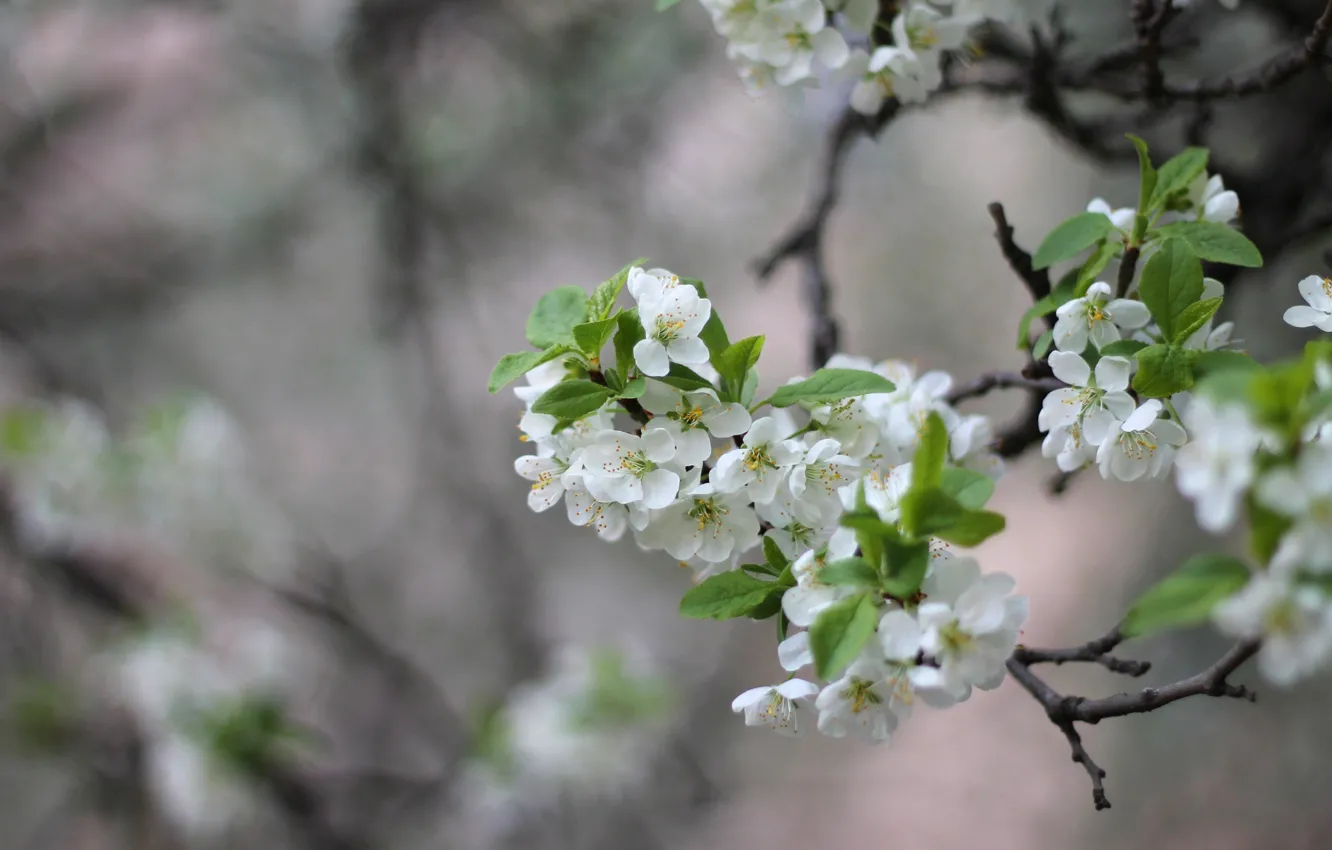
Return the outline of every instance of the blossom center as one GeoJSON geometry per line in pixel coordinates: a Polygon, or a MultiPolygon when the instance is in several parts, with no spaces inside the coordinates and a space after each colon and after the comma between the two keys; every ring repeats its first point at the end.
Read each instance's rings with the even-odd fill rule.
{"type": "Polygon", "coordinates": [[[945,653],[952,654],[959,654],[971,647],[974,642],[973,636],[963,630],[957,620],[953,620],[940,630],[940,637],[945,653]]]}
{"type": "Polygon", "coordinates": [[[678,419],[683,429],[695,429],[701,426],[703,414],[701,407],[694,406],[678,414],[678,419]]]}
{"type": "Polygon", "coordinates": [[[664,344],[669,343],[678,338],[685,324],[684,319],[674,319],[668,316],[662,315],[656,318],[655,328],[653,338],[664,344]]]}
{"type": "Polygon", "coordinates": [[[769,448],[766,444],[749,449],[744,456],[743,465],[748,471],[757,473],[761,470],[770,468],[774,469],[778,467],[770,455],[769,448]]]}
{"type": "Polygon", "coordinates": [[[716,497],[695,498],[693,507],[689,510],[688,515],[697,521],[698,530],[701,531],[710,525],[720,525],[728,510],[717,502],[716,497]]]}
{"type": "Polygon", "coordinates": [[[1155,436],[1150,430],[1121,433],[1120,442],[1121,449],[1130,459],[1139,460],[1152,456],[1158,447],[1155,436]]]}
{"type": "Polygon", "coordinates": [[[847,687],[840,692],[841,698],[850,703],[851,710],[854,714],[858,714],[874,706],[882,704],[883,699],[874,689],[875,682],[858,677],[852,677],[847,687]]]}

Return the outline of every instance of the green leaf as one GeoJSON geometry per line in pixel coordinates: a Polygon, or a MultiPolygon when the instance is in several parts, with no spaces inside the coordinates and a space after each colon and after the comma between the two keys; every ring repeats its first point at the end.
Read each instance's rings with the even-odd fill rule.
{"type": "MultiPolygon", "coordinates": [[[[1136,150],[1140,167],[1140,191],[1137,211],[1139,216],[1145,219],[1145,215],[1149,208],[1149,202],[1155,190],[1158,180],[1158,175],[1151,162],[1146,142],[1138,136],[1131,134],[1125,134],[1136,150]]],[[[1138,232],[1140,224],[1136,221],[1133,237],[1136,243],[1143,235],[1138,232]]]]}
{"type": "Polygon", "coordinates": [[[1104,346],[1099,352],[1102,357],[1109,356],[1132,357],[1140,351],[1147,347],[1147,343],[1137,340],[1118,340],[1104,346]]]}
{"type": "Polygon", "coordinates": [[[818,571],[817,578],[820,583],[832,586],[853,586],[878,589],[880,577],[876,568],[860,557],[852,557],[827,564],[818,571]]]}
{"type": "Polygon", "coordinates": [[[818,369],[808,378],[781,386],[768,400],[773,407],[786,407],[797,403],[824,404],[836,402],[850,397],[893,392],[896,388],[892,382],[874,373],[855,369],[825,369],[818,369]]]}
{"type": "Polygon", "coordinates": [[[713,384],[694,371],[680,364],[671,362],[669,374],[653,379],[683,391],[689,391],[701,389],[715,389],[713,384]]]}
{"type": "Polygon", "coordinates": [[[1192,303],[1185,308],[1175,320],[1176,327],[1174,341],[1182,344],[1207,323],[1215,314],[1223,302],[1223,298],[1219,297],[1192,303]]]}
{"type": "Polygon", "coordinates": [[[883,538],[887,576],[882,581],[882,588],[900,601],[910,600],[919,590],[929,566],[931,559],[928,541],[906,542],[899,534],[883,538]]]}
{"type": "Polygon", "coordinates": [[[0,452],[7,459],[20,459],[31,456],[42,447],[47,420],[43,411],[34,407],[17,407],[6,410],[0,420],[0,452]]]}
{"type": "Polygon", "coordinates": [[[681,0],[656,0],[655,7],[657,12],[662,12],[667,10],[678,4],[681,0]]]}
{"type": "Polygon", "coordinates": [[[597,357],[607,341],[609,341],[617,326],[617,318],[610,317],[601,320],[579,324],[572,329],[573,338],[579,349],[590,356],[597,357]]]}
{"type": "Polygon", "coordinates": [[[1075,256],[1110,235],[1115,230],[1108,217],[1099,213],[1081,213],[1066,220],[1050,232],[1037,250],[1033,260],[1033,268],[1037,270],[1044,269],[1055,263],[1075,256]]]}
{"type": "Polygon", "coordinates": [[[1195,625],[1206,621],[1214,606],[1247,585],[1251,572],[1243,562],[1231,556],[1214,554],[1202,554],[1191,558],[1172,574],[1139,597],[1126,616],[1122,628],[1125,635],[1133,637],[1176,627],[1195,625]]]}
{"type": "Polygon", "coordinates": [[[709,578],[689,589],[682,598],[679,610],[683,617],[694,619],[709,619],[723,620],[743,616],[765,601],[774,588],[773,582],[763,581],[752,577],[741,570],[720,573],[709,578]]]}
{"type": "Polygon", "coordinates": [[[781,611],[782,597],[787,587],[772,587],[768,594],[761,602],[745,614],[750,618],[756,620],[764,620],[774,616],[781,611]]]}
{"type": "Polygon", "coordinates": [[[1117,240],[1106,240],[1099,243],[1096,250],[1080,268],[1077,272],[1070,297],[1083,297],[1092,283],[1096,282],[1109,263],[1119,252],[1122,244],[1117,240]]]}
{"type": "Polygon", "coordinates": [[[1147,206],[1147,212],[1163,206],[1173,193],[1185,191],[1196,177],[1206,169],[1209,155],[1207,148],[1188,147],[1162,165],[1158,171],[1156,183],[1147,206]]]}
{"type": "Polygon", "coordinates": [[[774,539],[766,535],[762,539],[765,560],[770,567],[775,570],[775,575],[779,575],[791,566],[790,561],[781,550],[774,539]]]}
{"type": "Polygon", "coordinates": [[[940,489],[953,498],[964,507],[970,509],[982,509],[994,492],[995,483],[989,476],[967,469],[955,467],[950,467],[943,470],[940,483],[940,489]]]}
{"type": "Polygon", "coordinates": [[[636,308],[621,312],[617,318],[617,328],[614,339],[614,344],[616,359],[616,365],[622,377],[627,379],[630,374],[636,369],[633,353],[634,345],[645,337],[636,308]]]}
{"type": "Polygon", "coordinates": [[[563,346],[553,346],[543,351],[532,351],[507,354],[502,356],[492,371],[488,383],[488,391],[493,394],[503,387],[524,375],[529,371],[563,354],[568,353],[569,349],[563,346]]]}
{"type": "Polygon", "coordinates": [[[1179,238],[1189,244],[1195,254],[1202,260],[1244,267],[1260,267],[1264,264],[1261,254],[1255,245],[1241,233],[1224,224],[1204,221],[1186,221],[1164,225],[1159,231],[1163,238],[1179,238]]]}
{"type": "Polygon", "coordinates": [[[1238,370],[1249,373],[1262,367],[1248,355],[1238,351],[1222,350],[1198,352],[1194,362],[1195,377],[1200,380],[1205,377],[1209,378],[1223,372],[1238,370]]]}
{"type": "Polygon", "coordinates": [[[940,485],[944,465],[947,457],[949,440],[946,426],[938,413],[932,410],[926,420],[925,425],[912,461],[911,491],[936,488],[940,485]]]}
{"type": "Polygon", "coordinates": [[[599,409],[614,396],[612,391],[606,387],[588,380],[565,380],[546,391],[531,405],[534,413],[553,415],[561,419],[579,419],[599,409]]]}
{"type": "Polygon", "coordinates": [[[717,369],[721,378],[721,400],[729,402],[739,401],[749,371],[757,363],[764,344],[764,336],[755,336],[743,339],[728,346],[717,358],[718,362],[717,369]]]}
{"type": "Polygon", "coordinates": [[[647,379],[643,376],[639,376],[627,382],[624,386],[616,395],[620,398],[627,399],[636,399],[641,397],[645,393],[647,379]]]}
{"type": "Polygon", "coordinates": [[[526,329],[526,337],[531,344],[542,349],[555,345],[575,345],[572,328],[586,319],[588,310],[588,297],[584,290],[577,286],[561,286],[547,293],[539,299],[528,319],[526,329]]]}
{"type": "Polygon", "coordinates": [[[831,680],[856,657],[874,632],[879,616],[874,596],[867,594],[859,594],[835,603],[822,611],[809,630],[810,644],[819,678],[831,680]]]}
{"type": "Polygon", "coordinates": [[[1145,265],[1139,285],[1140,296],[1167,340],[1175,339],[1176,318],[1191,304],[1199,300],[1203,291],[1203,274],[1201,264],[1189,244],[1179,239],[1166,239],[1145,265]]]}
{"type": "Polygon", "coordinates": [[[1037,301],[1024,313],[1019,322],[1017,348],[1025,351],[1030,343],[1030,325],[1035,320],[1052,314],[1058,309],[1052,296],[1045,296],[1037,301]]]}
{"type": "Polygon", "coordinates": [[[933,536],[964,546],[974,546],[1005,528],[1004,516],[990,511],[974,510],[963,507],[956,499],[939,489],[918,490],[913,487],[901,501],[902,527],[913,537],[921,540],[933,536]]]}
{"type": "Polygon", "coordinates": [[[640,266],[646,262],[646,258],[640,258],[625,266],[613,276],[596,287],[588,301],[587,318],[592,321],[596,321],[609,318],[614,311],[615,302],[626,283],[630,270],[636,266],[640,266]]]}
{"type": "Polygon", "coordinates": [[[1292,520],[1268,508],[1256,499],[1251,490],[1245,498],[1250,528],[1249,548],[1251,552],[1260,564],[1266,566],[1274,555],[1282,540],[1293,524],[1292,520]]]}
{"type": "Polygon", "coordinates": [[[1145,398],[1163,398],[1190,388],[1194,382],[1192,363],[1196,353],[1182,349],[1175,345],[1158,344],[1143,349],[1137,353],[1139,368],[1132,381],[1132,388],[1145,398]]]}
{"type": "MultiPolygon", "coordinates": [[[[699,338],[703,341],[709,352],[711,364],[720,371],[718,364],[720,356],[730,346],[730,341],[723,323],[713,304],[709,318],[699,333],[699,338]]],[[[694,286],[701,297],[708,297],[707,290],[702,280],[687,278],[682,278],[682,283],[694,286]]]]}
{"type": "Polygon", "coordinates": [[[1051,349],[1053,342],[1053,334],[1051,330],[1047,330],[1039,337],[1033,347],[1032,352],[1033,359],[1038,362],[1043,361],[1051,349]]]}
{"type": "Polygon", "coordinates": [[[757,391],[759,383],[759,377],[757,369],[750,369],[746,376],[744,384],[741,391],[740,403],[747,408],[751,406],[757,391]]]}

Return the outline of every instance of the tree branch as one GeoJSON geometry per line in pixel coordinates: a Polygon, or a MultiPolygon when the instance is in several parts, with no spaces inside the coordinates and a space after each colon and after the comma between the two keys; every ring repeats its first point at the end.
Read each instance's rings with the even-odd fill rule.
{"type": "Polygon", "coordinates": [[[1161,687],[1145,688],[1135,694],[1123,693],[1099,699],[1061,695],[1031,670],[1032,666],[1043,663],[1061,664],[1074,662],[1097,663],[1114,672],[1136,677],[1145,674],[1150,667],[1147,663],[1117,659],[1108,654],[1125,638],[1117,627],[1104,637],[1073,648],[1047,650],[1018,647],[1006,662],[1007,669],[1016,681],[1043,706],[1048,717],[1068,740],[1073,761],[1082,765],[1091,779],[1096,810],[1111,808],[1103,783],[1106,774],[1092,759],[1083,745],[1075,723],[1095,724],[1106,719],[1154,711],[1172,703],[1194,696],[1230,697],[1253,701],[1257,698],[1250,689],[1228,683],[1227,678],[1258,651],[1259,642],[1241,640],[1212,665],[1194,675],[1161,687]]]}

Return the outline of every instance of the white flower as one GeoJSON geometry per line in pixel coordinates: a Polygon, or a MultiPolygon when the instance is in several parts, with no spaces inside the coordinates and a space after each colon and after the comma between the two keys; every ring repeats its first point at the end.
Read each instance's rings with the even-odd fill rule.
{"type": "Polygon", "coordinates": [[[1288,308],[1283,317],[1286,323],[1298,328],[1314,326],[1323,331],[1332,332],[1332,279],[1311,275],[1299,281],[1298,287],[1308,306],[1301,305],[1288,308]]]}
{"type": "Polygon", "coordinates": [[[1225,190],[1221,175],[1217,174],[1210,177],[1204,172],[1194,179],[1188,189],[1189,203],[1196,212],[1197,219],[1205,221],[1226,224],[1234,220],[1239,215],[1239,200],[1236,192],[1225,190]]]}
{"type": "Polygon", "coordinates": [[[910,382],[903,398],[887,408],[884,432],[886,439],[903,452],[913,453],[931,412],[938,413],[944,421],[945,428],[951,431],[956,424],[959,415],[947,404],[946,397],[952,386],[952,377],[944,371],[931,371],[910,382]]]}
{"type": "Polygon", "coordinates": [[[765,35],[758,45],[758,58],[774,68],[773,78],[779,85],[788,86],[802,83],[814,77],[813,64],[816,60],[827,68],[836,69],[842,67],[849,57],[849,48],[840,32],[827,26],[827,12],[820,0],[782,0],[771,7],[764,20],[765,35]]]}
{"type": "Polygon", "coordinates": [[[711,483],[698,485],[680,500],[654,516],[644,535],[644,540],[667,551],[674,558],[684,561],[696,556],[706,561],[715,563],[725,561],[735,552],[743,552],[758,543],[759,524],[754,510],[743,496],[718,493],[711,483]]]}
{"type": "MultiPolygon", "coordinates": [[[[1214,327],[1214,316],[1209,319],[1182,344],[1185,349],[1213,351],[1226,348],[1231,345],[1234,322],[1225,322],[1214,327]]],[[[1204,278],[1201,300],[1208,300],[1224,296],[1224,286],[1221,282],[1211,278],[1204,278]]]]}
{"type": "Polygon", "coordinates": [[[859,470],[859,462],[853,458],[841,453],[841,445],[836,439],[819,439],[794,463],[789,475],[789,488],[796,500],[795,510],[798,517],[808,524],[821,524],[830,521],[838,506],[840,488],[854,482],[859,470]]]}
{"type": "Polygon", "coordinates": [[[805,551],[818,548],[825,544],[832,533],[838,511],[830,511],[825,515],[818,516],[816,521],[808,522],[812,512],[810,503],[797,500],[791,492],[788,484],[784,481],[771,501],[754,505],[758,517],[772,526],[764,536],[771,538],[788,558],[795,558],[805,551]]]}
{"type": "Polygon", "coordinates": [[[1180,449],[1175,460],[1177,486],[1181,493],[1195,502],[1197,520],[1203,528],[1213,532],[1225,531],[1234,524],[1243,494],[1253,481],[1255,472],[1254,455],[1263,442],[1263,435],[1241,405],[1229,405],[1219,408],[1204,396],[1194,400],[1182,415],[1190,437],[1189,442],[1180,449]]]}
{"type": "Polygon", "coordinates": [[[1332,624],[1329,620],[1328,599],[1316,588],[1291,586],[1284,578],[1265,573],[1254,574],[1246,586],[1234,596],[1221,602],[1213,609],[1212,618],[1220,631],[1242,639],[1263,639],[1257,661],[1261,673],[1275,685],[1286,687],[1315,671],[1332,655],[1332,624]]]}
{"type": "Polygon", "coordinates": [[[1281,514],[1293,519],[1293,525],[1287,533],[1289,541],[1310,569],[1321,571],[1332,569],[1332,447],[1317,441],[1302,447],[1294,467],[1281,467],[1270,471],[1260,479],[1255,489],[1255,495],[1261,503],[1281,514]]]}
{"type": "Polygon", "coordinates": [[[1064,472],[1072,472],[1080,469],[1096,459],[1098,446],[1084,436],[1082,423],[1076,422],[1070,426],[1053,426],[1042,443],[1042,457],[1055,458],[1059,469],[1064,472]]]}
{"type": "Polygon", "coordinates": [[[797,582],[796,586],[787,590],[782,597],[782,608],[789,621],[796,626],[809,627],[823,609],[843,598],[857,592],[856,588],[824,585],[818,580],[818,573],[827,564],[854,556],[857,546],[854,532],[847,528],[839,528],[832,535],[824,550],[810,550],[799,557],[792,565],[792,573],[797,582]]]}
{"type": "Polygon", "coordinates": [[[801,679],[791,679],[778,685],[747,690],[732,701],[733,712],[744,712],[746,726],[765,726],[781,734],[793,737],[799,736],[802,732],[798,722],[799,714],[799,701],[808,699],[818,693],[818,686],[801,679]]]}
{"type": "MultiPolygon", "coordinates": [[[[938,662],[942,688],[959,701],[968,697],[972,686],[988,690],[997,687],[1004,679],[1006,659],[1016,645],[1018,633],[1028,614],[1027,597],[1009,595],[1015,586],[1015,580],[1002,572],[982,576],[960,593],[955,602],[937,601],[932,597],[918,608],[917,615],[923,633],[922,648],[938,662]]],[[[970,559],[953,559],[939,563],[943,566],[970,559]]]]}
{"type": "Polygon", "coordinates": [[[659,290],[647,286],[637,308],[646,338],[635,344],[633,351],[635,363],[645,376],[659,377],[667,375],[672,361],[685,366],[694,366],[707,363],[709,358],[707,347],[698,336],[711,315],[711,304],[708,299],[699,297],[697,290],[692,286],[682,284],[659,290]]]}
{"type": "Polygon", "coordinates": [[[183,734],[168,734],[149,744],[146,761],[148,784],[162,812],[185,834],[195,838],[215,838],[225,834],[257,811],[259,803],[246,776],[223,761],[200,742],[183,734]]]}
{"type": "Polygon", "coordinates": [[[711,15],[715,28],[719,34],[733,41],[752,41],[759,36],[763,11],[772,5],[772,0],[700,0],[711,15]]]}
{"type": "Polygon", "coordinates": [[[1117,233],[1114,238],[1121,240],[1132,232],[1137,212],[1134,208],[1113,208],[1103,199],[1097,196],[1086,206],[1086,212],[1104,214],[1116,229],[1117,233]]]}
{"type": "Polygon", "coordinates": [[[832,405],[820,405],[811,410],[811,423],[822,437],[834,439],[839,443],[840,453],[855,458],[862,458],[872,451],[880,438],[880,429],[867,404],[859,397],[851,397],[832,405]]]}
{"type": "Polygon", "coordinates": [[[582,451],[579,465],[570,472],[580,474],[587,491],[598,501],[626,504],[641,502],[649,509],[663,508],[675,501],[681,478],[676,471],[658,466],[675,458],[675,446],[672,436],[663,429],[645,430],[641,437],[617,431],[605,431],[598,434],[593,443],[582,451]]]}
{"type": "Polygon", "coordinates": [[[1128,299],[1113,299],[1110,286],[1102,281],[1091,284],[1084,297],[1071,300],[1058,308],[1056,325],[1053,330],[1055,347],[1060,350],[1082,353],[1089,340],[1099,349],[1121,338],[1121,329],[1136,329],[1145,326],[1151,318],[1146,306],[1139,301],[1128,299]]]}
{"type": "Polygon", "coordinates": [[[712,390],[704,389],[681,392],[658,382],[649,382],[648,388],[640,399],[642,407],[656,416],[646,425],[647,429],[664,429],[673,436],[676,447],[675,460],[688,466],[698,465],[706,461],[712,454],[712,444],[709,436],[725,439],[747,432],[751,424],[750,414],[742,404],[721,402],[712,390]]]}
{"type": "MultiPolygon", "coordinates": [[[[568,520],[575,525],[594,528],[601,539],[608,542],[618,541],[623,535],[629,524],[630,510],[625,505],[610,501],[600,501],[591,494],[583,484],[583,479],[579,478],[569,484],[566,502],[568,520]]],[[[641,509],[641,502],[631,507],[641,509]]],[[[636,512],[636,516],[643,517],[641,513],[636,512]]]]}
{"type": "Polygon", "coordinates": [[[848,28],[861,33],[869,33],[872,29],[879,12],[879,0],[822,0],[829,10],[835,12],[840,12],[848,28]]]}
{"type": "Polygon", "coordinates": [[[1135,405],[1128,392],[1131,364],[1128,359],[1116,356],[1103,357],[1098,362],[1094,374],[1079,352],[1054,350],[1048,358],[1056,378],[1071,386],[1052,391],[1044,399],[1037,423],[1042,431],[1058,428],[1071,429],[1078,425],[1078,437],[1093,446],[1100,445],[1110,432],[1133,413],[1135,405]]]}
{"type": "Polygon", "coordinates": [[[664,269],[657,269],[645,270],[639,267],[631,267],[626,279],[626,288],[635,302],[640,302],[645,299],[658,299],[668,291],[682,285],[681,279],[672,272],[664,269]]]}
{"type": "Polygon", "coordinates": [[[791,467],[799,462],[803,453],[799,441],[785,439],[780,424],[772,417],[763,417],[753,423],[743,441],[742,446],[722,455],[711,472],[709,480],[721,493],[737,493],[743,491],[757,504],[770,502],[775,496],[779,485],[791,467]]]}
{"type": "MultiPolygon", "coordinates": [[[[910,487],[912,468],[911,462],[891,467],[885,471],[876,468],[866,472],[862,479],[866,504],[879,515],[884,522],[895,523],[900,520],[900,502],[910,487]]],[[[853,510],[858,497],[858,487],[853,484],[842,489],[841,496],[844,509],[853,510]]]]}
{"type": "Polygon", "coordinates": [[[889,693],[889,708],[900,720],[910,717],[917,694],[934,707],[947,708],[955,701],[942,688],[942,677],[938,670],[932,667],[919,665],[917,659],[921,652],[924,635],[919,624],[911,614],[895,606],[881,617],[877,637],[885,662],[885,678],[889,693]]]}
{"type": "Polygon", "coordinates": [[[995,436],[992,424],[988,416],[976,414],[961,417],[949,430],[949,456],[954,465],[984,474],[997,480],[1004,472],[1004,462],[991,448],[995,436]]]}
{"type": "Polygon", "coordinates": [[[849,665],[840,678],[823,688],[814,704],[819,713],[818,730],[831,737],[844,737],[850,732],[859,737],[875,742],[887,741],[898,724],[898,718],[891,709],[892,690],[887,680],[888,669],[884,661],[867,647],[867,651],[849,665]]]}
{"type": "Polygon", "coordinates": [[[518,475],[532,483],[528,496],[528,507],[535,512],[542,512],[556,505],[564,495],[571,477],[568,473],[573,463],[571,457],[574,452],[570,451],[567,441],[554,436],[550,441],[550,455],[528,455],[515,459],[514,468],[518,475]]]}
{"type": "Polygon", "coordinates": [[[1113,477],[1123,481],[1133,481],[1144,476],[1156,477],[1169,465],[1174,448],[1184,444],[1187,436],[1183,428],[1172,420],[1158,418],[1164,407],[1159,399],[1149,399],[1137,408],[1122,424],[1117,432],[1112,432],[1100,445],[1097,451],[1097,459],[1102,476],[1107,479],[1113,477]]]}
{"type": "Polygon", "coordinates": [[[913,71],[918,65],[918,58],[910,51],[887,45],[876,48],[872,55],[862,50],[855,51],[848,60],[844,70],[847,75],[856,81],[850,95],[850,106],[858,112],[868,116],[877,115],[886,100],[897,96],[897,85],[899,78],[907,78],[907,92],[917,94],[918,85],[913,88],[911,80],[913,71]]]}
{"type": "Polygon", "coordinates": [[[794,672],[814,663],[813,655],[808,632],[802,631],[788,637],[778,644],[778,656],[780,665],[788,672],[794,672]]]}
{"type": "Polygon", "coordinates": [[[893,21],[892,28],[895,43],[898,47],[910,49],[919,53],[957,50],[966,43],[969,30],[979,19],[969,14],[948,16],[920,0],[912,0],[893,21]]]}

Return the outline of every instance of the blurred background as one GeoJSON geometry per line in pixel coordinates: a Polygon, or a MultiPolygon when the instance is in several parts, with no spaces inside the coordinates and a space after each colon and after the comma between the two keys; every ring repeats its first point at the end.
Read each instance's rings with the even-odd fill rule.
{"type": "MultiPolygon", "coordinates": [[[[94,406],[115,433],[145,405],[183,392],[210,396],[235,420],[267,521],[280,517],[293,554],[239,573],[211,568],[208,553],[143,537],[112,552],[135,578],[192,600],[216,619],[259,616],[301,649],[277,671],[303,723],[319,730],[308,769],[253,800],[224,831],[186,828],[142,773],[143,746],[124,745],[112,709],[60,695],[60,715],[87,708],[91,728],[66,747],[32,748],[11,723],[0,759],[0,849],[163,848],[201,846],[421,848],[953,848],[1326,847],[1330,830],[1326,685],[1311,681],[1288,695],[1262,686],[1258,704],[1196,700],[1087,731],[1115,808],[1093,812],[1086,778],[1036,704],[1011,682],[944,715],[920,712],[888,747],[748,731],[728,707],[735,694],[778,676],[769,624],[682,622],[675,610],[690,577],[667,558],[602,543],[558,514],[530,514],[517,475],[519,400],[484,388],[499,355],[524,348],[522,325],[538,294],[558,284],[596,285],[636,256],[704,281],[735,337],[766,333],[765,385],[808,370],[808,319],[793,266],[760,287],[750,267],[800,214],[846,90],[831,84],[798,101],[748,98],[697,2],[658,15],[647,0],[10,0],[0,21],[0,402],[72,396],[94,406]],[[651,673],[650,718],[629,744],[598,739],[556,755],[588,775],[546,799],[506,796],[483,770],[488,711],[560,675],[575,647],[609,647],[651,673]]],[[[1024,247],[1096,196],[1131,206],[1138,186],[1134,166],[1074,142],[1015,97],[960,93],[908,112],[852,152],[825,250],[847,353],[910,359],[960,377],[1023,365],[1012,332],[1030,299],[999,253],[986,203],[1002,201],[1024,247]]],[[[1206,110],[1154,110],[1074,95],[1067,105],[1113,144],[1131,129],[1149,136],[1161,160],[1200,133],[1242,203],[1244,227],[1270,261],[1232,280],[1226,307],[1248,349],[1262,359],[1295,350],[1304,340],[1279,320],[1301,276],[1325,271],[1332,77],[1316,69],[1275,94],[1206,110]]],[[[1067,646],[1104,634],[1138,591],[1193,550],[1233,544],[1205,538],[1168,482],[1128,486],[1081,474],[1062,497],[1047,492],[1053,465],[1031,455],[1014,463],[997,494],[1011,530],[978,552],[987,569],[1011,572],[1033,602],[1026,643],[1067,646]]],[[[10,549],[0,564],[0,689],[8,697],[35,681],[83,688],[125,627],[10,549]]],[[[1213,78],[1254,66],[1307,34],[1322,2],[1245,0],[1237,13],[1197,0],[1176,28],[1188,44],[1166,64],[1171,79],[1213,78]]],[[[1154,662],[1147,685],[1185,676],[1216,658],[1221,639],[1192,632],[1130,645],[1128,654],[1154,662]]],[[[1130,40],[1126,3],[1066,4],[1074,62],[1130,40]]],[[[1096,669],[1050,672],[1061,691],[1099,695],[1134,686],[1096,669]]],[[[1001,419],[1018,411],[1020,397],[971,404],[1001,419]]]]}

